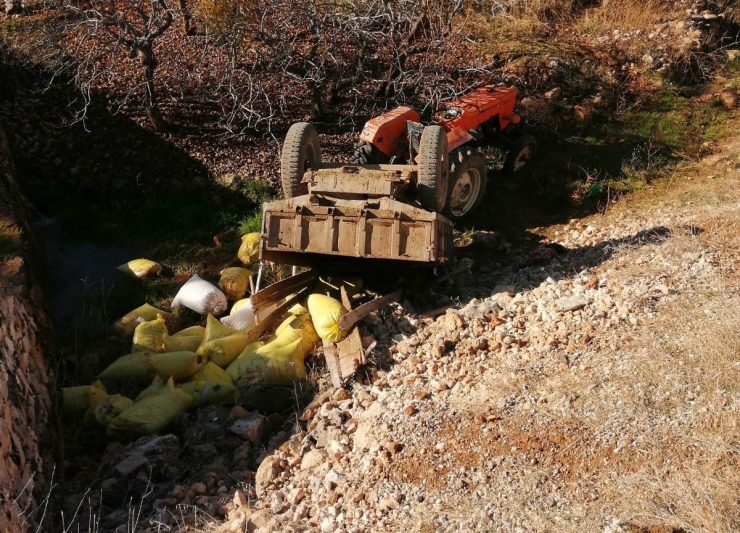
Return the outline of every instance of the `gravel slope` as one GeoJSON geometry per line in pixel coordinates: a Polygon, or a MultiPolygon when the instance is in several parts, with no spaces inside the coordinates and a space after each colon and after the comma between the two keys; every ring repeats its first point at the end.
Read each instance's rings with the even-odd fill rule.
{"type": "Polygon", "coordinates": [[[386,350],[394,363],[371,384],[321,394],[301,415],[307,430],[295,435],[262,462],[256,476],[256,503],[237,493],[221,531],[299,531],[731,531],[740,526],[732,496],[740,488],[735,471],[738,401],[736,352],[737,330],[736,249],[740,204],[732,187],[740,177],[732,140],[727,149],[691,170],[695,178],[669,191],[645,193],[606,214],[546,230],[557,253],[543,253],[549,264],[495,272],[500,283],[489,297],[474,300],[433,320],[392,308],[366,321],[366,342],[377,340],[376,352],[386,350]]]}

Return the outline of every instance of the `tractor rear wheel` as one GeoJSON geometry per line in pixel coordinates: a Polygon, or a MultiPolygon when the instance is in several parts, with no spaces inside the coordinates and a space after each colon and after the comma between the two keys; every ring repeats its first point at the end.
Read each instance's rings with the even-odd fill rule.
{"type": "Polygon", "coordinates": [[[504,163],[504,171],[514,173],[520,171],[528,162],[535,152],[537,147],[537,142],[534,136],[528,135],[523,135],[514,141],[504,163]]]}
{"type": "Polygon", "coordinates": [[[468,147],[461,147],[450,154],[449,192],[443,214],[452,221],[458,221],[464,217],[480,204],[484,195],[487,181],[487,169],[486,162],[482,155],[468,147]]]}
{"type": "Polygon", "coordinates": [[[302,122],[293,124],[286,135],[281,154],[281,180],[283,192],[286,198],[291,198],[308,193],[308,186],[301,182],[306,171],[310,169],[318,170],[321,163],[321,152],[318,134],[313,124],[302,122]]]}
{"type": "Polygon", "coordinates": [[[441,212],[444,208],[447,199],[449,158],[446,132],[443,127],[435,125],[424,127],[419,144],[418,163],[418,198],[423,208],[430,211],[441,212]]]}

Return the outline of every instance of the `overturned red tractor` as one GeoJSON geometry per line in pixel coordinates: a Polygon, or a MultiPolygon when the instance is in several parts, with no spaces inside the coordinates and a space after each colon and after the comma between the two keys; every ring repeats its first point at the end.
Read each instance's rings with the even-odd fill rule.
{"type": "Polygon", "coordinates": [[[263,222],[263,259],[305,265],[306,259],[290,254],[329,255],[440,262],[452,255],[451,224],[469,214],[482,201],[487,181],[487,165],[478,147],[498,141],[508,148],[503,170],[510,172],[520,171],[533,155],[537,144],[534,137],[520,134],[520,117],[514,111],[517,94],[516,88],[485,86],[473,90],[458,99],[441,103],[431,125],[422,125],[419,113],[408,107],[400,107],[368,121],[364,127],[350,164],[322,164],[319,137],[311,123],[293,123],[284,141],[281,158],[281,181],[286,200],[266,204],[263,222]]]}

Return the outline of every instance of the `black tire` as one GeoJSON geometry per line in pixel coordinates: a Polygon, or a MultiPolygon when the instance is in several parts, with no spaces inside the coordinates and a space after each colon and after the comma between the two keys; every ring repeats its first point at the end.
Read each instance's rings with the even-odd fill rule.
{"type": "Polygon", "coordinates": [[[300,182],[308,169],[318,170],[321,164],[321,151],[318,134],[313,124],[303,122],[293,124],[286,135],[281,154],[281,180],[284,196],[288,199],[308,193],[308,186],[300,182]]]}
{"type": "Polygon", "coordinates": [[[418,164],[418,198],[423,208],[430,211],[440,212],[444,209],[447,198],[447,191],[449,164],[449,158],[446,132],[442,126],[426,126],[422,133],[419,145],[418,164]]]}
{"type": "Polygon", "coordinates": [[[376,147],[370,143],[363,141],[355,146],[353,157],[350,160],[350,164],[359,165],[378,164],[382,162],[381,159],[384,155],[376,147]]]}
{"type": "Polygon", "coordinates": [[[504,166],[504,171],[512,173],[516,173],[526,166],[529,160],[536,152],[537,144],[535,137],[528,135],[524,135],[515,140],[505,159],[504,166]]]}
{"type": "Polygon", "coordinates": [[[469,147],[462,147],[450,153],[450,168],[448,182],[448,194],[443,214],[452,221],[457,221],[463,218],[476,208],[482,202],[487,182],[487,165],[483,156],[469,147]]]}

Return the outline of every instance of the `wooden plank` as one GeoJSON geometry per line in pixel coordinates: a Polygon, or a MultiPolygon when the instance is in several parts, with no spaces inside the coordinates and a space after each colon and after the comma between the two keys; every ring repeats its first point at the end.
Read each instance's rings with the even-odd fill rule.
{"type": "Polygon", "coordinates": [[[339,325],[340,329],[347,330],[363,318],[367,316],[372,312],[381,308],[391,302],[396,301],[401,297],[402,291],[400,289],[394,292],[366,303],[349,312],[339,319],[339,325]]]}
{"type": "MultiPolygon", "coordinates": [[[[358,367],[366,363],[365,354],[361,342],[361,338],[357,328],[353,327],[346,337],[340,341],[336,343],[323,342],[325,358],[331,377],[333,385],[337,388],[342,387],[347,380],[353,377],[358,367]]],[[[351,312],[351,302],[344,287],[339,288],[343,305],[347,311],[351,312]]]]}
{"type": "Polygon", "coordinates": [[[340,364],[338,355],[334,344],[326,341],[322,341],[323,343],[324,353],[327,366],[330,372],[332,383],[335,388],[341,388],[343,385],[343,380],[340,371],[340,364]]]}
{"type": "Polygon", "coordinates": [[[307,295],[308,288],[305,287],[296,293],[288,300],[278,305],[274,305],[264,306],[258,310],[255,310],[255,324],[258,326],[264,326],[261,332],[264,332],[271,323],[274,322],[275,318],[281,317],[287,310],[298,302],[307,295]]]}
{"type": "Polygon", "coordinates": [[[307,286],[315,280],[317,273],[312,269],[294,276],[290,277],[275,283],[252,295],[251,298],[252,306],[255,311],[260,307],[270,302],[277,302],[281,299],[289,295],[297,292],[301,289],[307,286]]]}
{"type": "Polygon", "coordinates": [[[355,327],[345,338],[335,345],[338,353],[339,368],[339,372],[342,382],[349,378],[353,377],[358,367],[366,362],[364,351],[362,347],[361,340],[358,329],[355,327]]]}

